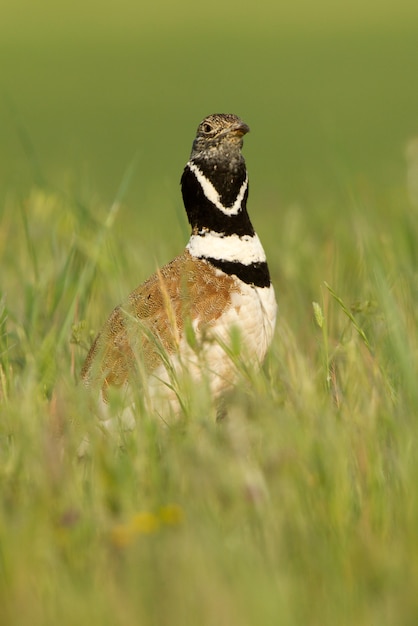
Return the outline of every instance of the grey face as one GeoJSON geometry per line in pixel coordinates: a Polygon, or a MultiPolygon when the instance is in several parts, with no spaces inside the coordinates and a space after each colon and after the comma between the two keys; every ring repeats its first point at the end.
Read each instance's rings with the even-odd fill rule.
{"type": "Polygon", "coordinates": [[[194,141],[191,155],[191,159],[202,158],[206,160],[234,159],[241,150],[243,143],[243,136],[249,132],[249,128],[238,116],[231,114],[214,114],[205,118],[198,127],[196,137],[194,141]]]}

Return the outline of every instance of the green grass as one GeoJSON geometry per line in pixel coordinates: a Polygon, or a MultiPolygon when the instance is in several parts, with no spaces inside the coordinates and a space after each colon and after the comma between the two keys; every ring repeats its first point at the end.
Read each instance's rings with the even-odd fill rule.
{"type": "Polygon", "coordinates": [[[177,13],[139,10],[127,0],[116,16],[107,4],[99,14],[89,7],[78,30],[81,9],[67,7],[60,18],[46,0],[26,24],[10,5],[1,24],[2,100],[0,242],[0,624],[158,625],[327,626],[415,626],[418,619],[418,502],[416,484],[418,469],[417,197],[407,182],[406,142],[418,132],[418,107],[415,3],[352,5],[344,20],[324,1],[299,13],[290,6],[234,14],[235,3],[222,16],[185,3],[177,13]],[[182,250],[188,233],[178,183],[198,121],[214,110],[236,111],[252,126],[244,148],[251,180],[250,213],[267,252],[279,303],[279,317],[273,346],[262,372],[244,372],[225,422],[214,423],[210,404],[189,393],[196,409],[179,424],[163,431],[145,414],[132,432],[103,435],[92,412],[88,393],[79,385],[79,371],[92,337],[113,307],[158,266],[182,250]],[[91,438],[88,455],[80,461],[76,453],[84,436],[91,438]]]}

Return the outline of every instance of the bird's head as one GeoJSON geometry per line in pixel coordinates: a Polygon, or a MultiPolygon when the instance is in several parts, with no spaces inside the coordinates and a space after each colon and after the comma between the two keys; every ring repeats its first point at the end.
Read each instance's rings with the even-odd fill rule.
{"type": "Polygon", "coordinates": [[[230,159],[239,154],[243,144],[243,136],[251,130],[239,117],[233,114],[212,114],[205,118],[198,126],[196,137],[193,143],[191,159],[202,158],[208,160],[230,159]]]}

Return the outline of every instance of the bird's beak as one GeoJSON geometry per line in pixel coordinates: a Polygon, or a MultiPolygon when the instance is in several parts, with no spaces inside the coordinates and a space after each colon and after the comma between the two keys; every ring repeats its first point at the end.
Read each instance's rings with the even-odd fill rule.
{"type": "Polygon", "coordinates": [[[230,132],[232,132],[240,137],[241,137],[250,132],[250,129],[248,125],[241,121],[240,121],[230,129],[230,132]]]}

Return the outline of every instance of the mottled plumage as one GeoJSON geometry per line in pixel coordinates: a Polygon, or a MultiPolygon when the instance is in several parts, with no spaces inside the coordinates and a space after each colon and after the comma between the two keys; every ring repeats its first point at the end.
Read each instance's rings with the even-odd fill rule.
{"type": "Polygon", "coordinates": [[[140,355],[145,368],[151,372],[161,363],[161,347],[169,355],[176,351],[183,336],[185,320],[197,320],[196,331],[200,333],[213,327],[225,308],[231,304],[231,294],[239,290],[232,276],[226,275],[218,276],[215,269],[206,262],[193,258],[186,249],[182,254],[161,269],[131,293],[126,304],[115,308],[92,345],[82,370],[82,377],[87,380],[97,358],[98,370],[93,373],[104,380],[103,392],[106,396],[106,387],[113,385],[118,387],[128,382],[136,367],[136,355],[140,355]]]}
{"type": "Polygon", "coordinates": [[[132,292],[125,304],[114,309],[92,346],[82,369],[82,377],[86,385],[98,385],[106,402],[109,388],[138,384],[145,374],[152,398],[159,396],[158,411],[163,410],[165,397],[172,409],[176,401],[171,382],[172,370],[180,374],[183,367],[197,381],[208,375],[213,395],[217,396],[233,385],[237,377],[236,367],[228,354],[231,329],[237,326],[241,332],[243,355],[256,366],[260,365],[272,340],[277,307],[264,251],[251,223],[246,207],[248,195],[248,177],[242,152],[242,136],[250,130],[236,115],[216,114],[207,117],[199,126],[190,157],[181,180],[182,194],[192,233],[185,251],[132,292]]]}

